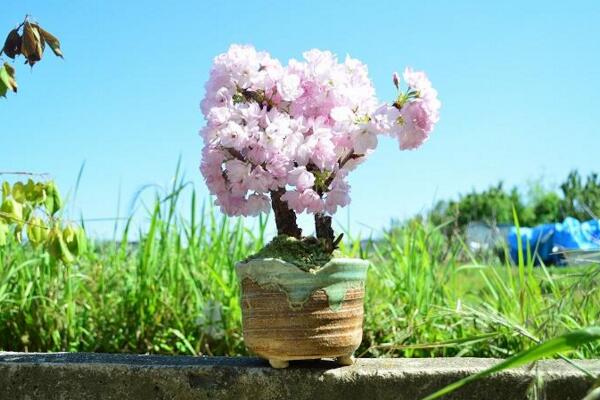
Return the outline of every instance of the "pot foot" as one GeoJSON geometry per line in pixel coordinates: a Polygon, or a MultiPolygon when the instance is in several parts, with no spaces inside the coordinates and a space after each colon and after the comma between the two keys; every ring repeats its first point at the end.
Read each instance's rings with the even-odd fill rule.
{"type": "Polygon", "coordinates": [[[345,366],[349,366],[354,364],[355,360],[355,358],[351,355],[347,355],[343,356],[337,357],[335,361],[340,365],[345,366]]]}
{"type": "Polygon", "coordinates": [[[272,368],[279,369],[283,369],[288,367],[289,366],[289,362],[285,360],[273,359],[269,359],[268,361],[272,368]]]}

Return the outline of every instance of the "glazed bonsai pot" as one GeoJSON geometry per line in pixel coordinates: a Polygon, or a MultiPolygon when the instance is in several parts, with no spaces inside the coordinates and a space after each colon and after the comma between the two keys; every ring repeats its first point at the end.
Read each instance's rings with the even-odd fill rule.
{"type": "Polygon", "coordinates": [[[334,358],[342,365],[353,364],[352,355],[361,343],[364,308],[364,291],[368,261],[358,259],[334,258],[317,270],[305,271],[290,263],[276,258],[246,260],[237,264],[236,269],[241,288],[241,303],[244,341],[250,351],[267,360],[276,368],[286,368],[290,360],[334,358]]]}

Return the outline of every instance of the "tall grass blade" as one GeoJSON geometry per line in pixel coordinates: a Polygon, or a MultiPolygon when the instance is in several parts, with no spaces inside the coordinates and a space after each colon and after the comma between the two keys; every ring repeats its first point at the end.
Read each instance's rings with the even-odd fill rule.
{"type": "Polygon", "coordinates": [[[423,400],[433,400],[452,392],[467,384],[478,380],[493,374],[510,368],[514,368],[537,361],[543,358],[548,357],[567,350],[574,350],[581,346],[594,341],[600,340],[600,327],[591,327],[583,329],[565,334],[537,345],[503,361],[488,369],[455,382],[424,398],[423,400]]]}

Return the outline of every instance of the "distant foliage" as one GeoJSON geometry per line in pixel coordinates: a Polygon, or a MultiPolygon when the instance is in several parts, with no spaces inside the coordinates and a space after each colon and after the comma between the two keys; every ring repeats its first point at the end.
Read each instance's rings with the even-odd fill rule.
{"type": "Polygon", "coordinates": [[[584,184],[582,179],[576,171],[572,171],[569,175],[567,179],[561,186],[564,198],[562,204],[564,215],[570,215],[580,219],[589,219],[591,214],[600,218],[600,180],[597,173],[593,173],[589,175],[584,184]]]}
{"type": "Polygon", "coordinates": [[[528,195],[524,195],[515,188],[509,190],[505,188],[501,182],[481,192],[474,191],[465,195],[460,196],[458,200],[442,201],[438,202],[428,215],[429,220],[435,225],[446,225],[447,230],[461,230],[471,221],[482,221],[491,225],[513,223],[513,206],[516,210],[521,226],[534,226],[540,224],[561,221],[568,216],[574,217],[580,220],[586,220],[600,216],[600,179],[597,173],[592,173],[584,180],[577,171],[572,171],[560,186],[560,193],[547,190],[540,186],[534,187],[528,195]]]}
{"type": "Polygon", "coordinates": [[[502,182],[487,189],[482,192],[472,192],[460,197],[458,201],[439,201],[430,214],[431,221],[436,225],[440,225],[450,220],[454,221],[454,226],[463,227],[472,221],[482,221],[491,224],[512,222],[512,207],[514,206],[519,214],[520,218],[531,219],[527,207],[525,207],[518,191],[514,188],[508,191],[503,187],[502,182]]]}

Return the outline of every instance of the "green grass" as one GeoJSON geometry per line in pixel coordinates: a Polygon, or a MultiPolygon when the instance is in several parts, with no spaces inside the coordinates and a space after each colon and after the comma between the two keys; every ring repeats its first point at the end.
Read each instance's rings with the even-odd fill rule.
{"type": "MultiPolygon", "coordinates": [[[[0,349],[15,351],[76,351],[227,355],[247,355],[242,339],[238,287],[233,267],[236,261],[246,258],[265,244],[266,221],[261,219],[259,229],[247,230],[242,220],[220,217],[210,208],[200,207],[192,188],[177,180],[170,194],[157,199],[148,216],[148,228],[142,232],[132,232],[129,224],[118,242],[92,244],[76,264],[69,266],[53,263],[46,254],[13,243],[0,249],[0,349]],[[191,196],[190,210],[180,210],[181,196],[191,196]]],[[[340,250],[347,256],[369,258],[372,262],[367,285],[365,330],[363,344],[356,354],[369,357],[392,356],[415,357],[461,356],[507,357],[543,341],[571,331],[600,324],[600,268],[596,266],[572,268],[535,267],[525,254],[517,267],[498,263],[485,263],[469,253],[458,237],[449,242],[439,229],[415,221],[391,230],[379,240],[361,244],[360,238],[347,237],[340,250]]],[[[600,343],[589,342],[568,354],[575,358],[600,357],[600,343]]]]}

